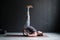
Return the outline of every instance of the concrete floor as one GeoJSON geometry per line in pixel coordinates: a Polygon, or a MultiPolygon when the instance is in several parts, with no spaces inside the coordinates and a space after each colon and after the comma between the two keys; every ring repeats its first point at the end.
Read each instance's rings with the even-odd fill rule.
{"type": "Polygon", "coordinates": [[[43,34],[47,36],[37,37],[4,37],[4,35],[0,35],[0,40],[60,40],[60,34],[54,33],[45,33],[43,34]]]}

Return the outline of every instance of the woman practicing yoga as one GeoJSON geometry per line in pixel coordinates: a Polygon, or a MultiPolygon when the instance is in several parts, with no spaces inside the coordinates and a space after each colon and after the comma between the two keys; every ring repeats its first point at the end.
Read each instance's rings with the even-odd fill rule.
{"type": "Polygon", "coordinates": [[[43,36],[43,33],[41,31],[37,31],[34,27],[30,26],[29,27],[25,27],[24,30],[24,36],[34,37],[37,36],[43,36]]]}
{"type": "Polygon", "coordinates": [[[43,33],[41,31],[37,31],[34,27],[30,26],[30,18],[29,9],[34,7],[31,6],[33,5],[28,5],[27,8],[27,23],[25,24],[28,24],[24,26],[23,35],[25,36],[29,36],[29,37],[33,36],[31,37],[39,36],[43,36],[43,33]]]}

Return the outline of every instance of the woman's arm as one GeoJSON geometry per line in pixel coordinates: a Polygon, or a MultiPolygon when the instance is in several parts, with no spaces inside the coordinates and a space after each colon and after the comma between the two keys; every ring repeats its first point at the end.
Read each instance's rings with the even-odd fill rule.
{"type": "Polygon", "coordinates": [[[29,35],[29,34],[24,28],[24,35],[29,35]]]}
{"type": "Polygon", "coordinates": [[[31,34],[28,34],[28,36],[32,36],[33,37],[37,36],[37,32],[35,32],[31,34]]]}

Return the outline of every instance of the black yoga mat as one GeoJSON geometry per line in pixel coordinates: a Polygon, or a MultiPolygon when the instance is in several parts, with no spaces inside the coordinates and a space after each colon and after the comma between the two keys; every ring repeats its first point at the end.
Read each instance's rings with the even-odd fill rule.
{"type": "MultiPolygon", "coordinates": [[[[19,35],[6,35],[3,37],[27,37],[29,36],[19,35]]],[[[35,36],[38,37],[49,37],[46,35],[42,35],[44,36],[35,36]]]]}

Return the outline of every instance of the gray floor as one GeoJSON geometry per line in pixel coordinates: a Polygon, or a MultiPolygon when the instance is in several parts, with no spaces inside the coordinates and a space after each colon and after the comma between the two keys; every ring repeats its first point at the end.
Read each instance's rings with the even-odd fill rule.
{"type": "Polygon", "coordinates": [[[4,37],[4,35],[0,35],[0,40],[60,40],[60,34],[54,33],[45,33],[43,34],[47,36],[41,37],[4,37]]]}

